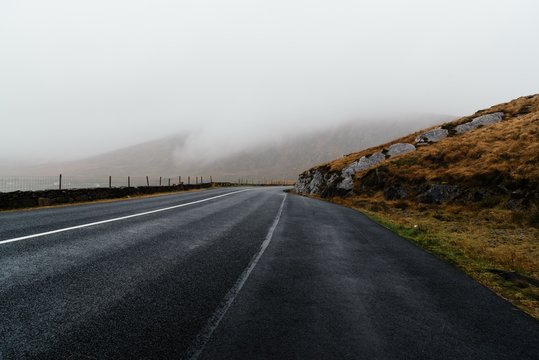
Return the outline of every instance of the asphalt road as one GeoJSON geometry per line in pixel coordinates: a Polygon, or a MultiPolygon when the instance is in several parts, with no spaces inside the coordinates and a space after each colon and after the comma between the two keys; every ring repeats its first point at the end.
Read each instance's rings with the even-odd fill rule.
{"type": "Polygon", "coordinates": [[[539,359],[539,324],[460,272],[352,210],[332,204],[284,193],[282,188],[258,188],[254,189],[223,189],[117,202],[18,212],[0,213],[0,359],[332,359],[539,359]]]}

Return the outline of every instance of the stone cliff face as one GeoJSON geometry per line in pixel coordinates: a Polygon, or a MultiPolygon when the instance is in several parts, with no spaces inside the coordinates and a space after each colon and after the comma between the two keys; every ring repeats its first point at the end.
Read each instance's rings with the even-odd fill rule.
{"type": "Polygon", "coordinates": [[[366,170],[387,159],[416,150],[415,146],[411,144],[401,143],[396,143],[381,151],[368,155],[363,156],[359,159],[351,163],[339,172],[333,172],[324,167],[315,168],[301,174],[295,185],[295,189],[297,193],[314,194],[325,196],[330,195],[345,195],[352,192],[354,183],[353,178],[358,171],[366,170]]]}

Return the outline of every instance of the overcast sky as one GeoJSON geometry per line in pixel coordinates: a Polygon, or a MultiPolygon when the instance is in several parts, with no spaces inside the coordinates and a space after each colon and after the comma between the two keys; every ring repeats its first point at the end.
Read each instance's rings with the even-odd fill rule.
{"type": "Polygon", "coordinates": [[[258,140],[351,120],[362,121],[374,116],[393,118],[402,113],[424,113],[466,115],[478,109],[521,96],[539,92],[539,21],[539,1],[478,1],[474,0],[426,1],[206,0],[176,1],[100,0],[85,1],[67,0],[0,0],[0,157],[60,160],[93,154],[183,131],[194,132],[193,143],[205,149],[247,145],[258,140]]]}

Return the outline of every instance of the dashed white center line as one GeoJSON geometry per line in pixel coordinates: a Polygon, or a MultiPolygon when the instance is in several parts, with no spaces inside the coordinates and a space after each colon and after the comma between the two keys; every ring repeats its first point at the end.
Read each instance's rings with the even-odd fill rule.
{"type": "Polygon", "coordinates": [[[197,360],[203,351],[205,347],[239,293],[268,246],[281,217],[287,195],[285,194],[278,211],[270,228],[258,252],[254,255],[249,264],[237,280],[233,287],[228,292],[210,318],[205,326],[196,337],[190,347],[182,357],[182,359],[197,360]]]}

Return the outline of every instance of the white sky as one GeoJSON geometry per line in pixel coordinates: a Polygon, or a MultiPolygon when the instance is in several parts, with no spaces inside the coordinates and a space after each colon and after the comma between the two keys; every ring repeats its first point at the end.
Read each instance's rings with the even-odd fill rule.
{"type": "Polygon", "coordinates": [[[265,139],[355,119],[359,121],[373,116],[394,118],[400,113],[429,113],[461,115],[521,96],[539,92],[539,1],[505,1],[453,0],[449,1],[229,0],[149,1],[125,0],[0,0],[0,157],[60,160],[93,154],[183,131],[196,133],[189,143],[213,154],[265,139]]]}

